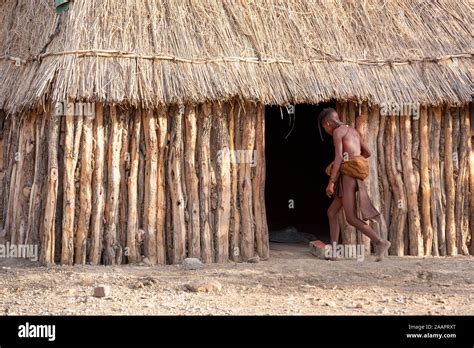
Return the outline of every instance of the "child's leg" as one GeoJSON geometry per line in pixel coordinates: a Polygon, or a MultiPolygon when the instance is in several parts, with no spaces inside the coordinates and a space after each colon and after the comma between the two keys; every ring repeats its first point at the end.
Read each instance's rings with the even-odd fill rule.
{"type": "Polygon", "coordinates": [[[338,221],[338,213],[340,210],[342,206],[342,198],[340,197],[335,197],[333,201],[329,207],[327,211],[328,220],[329,220],[330,235],[331,243],[335,242],[338,243],[339,239],[339,235],[340,229],[338,221]]]}
{"type": "Polygon", "coordinates": [[[356,197],[357,183],[355,178],[343,174],[343,188],[344,186],[342,201],[347,222],[368,237],[375,243],[378,243],[381,239],[371,226],[365,223],[357,216],[356,201],[356,197]]]}

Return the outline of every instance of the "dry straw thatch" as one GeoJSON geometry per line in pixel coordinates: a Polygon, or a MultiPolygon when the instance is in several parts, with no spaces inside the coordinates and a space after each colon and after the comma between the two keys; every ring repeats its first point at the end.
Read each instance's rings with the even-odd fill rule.
{"type": "Polygon", "coordinates": [[[454,1],[397,0],[390,1],[360,0],[349,1],[219,0],[74,0],[69,11],[61,15],[55,13],[52,0],[0,0],[0,108],[13,113],[48,99],[64,101],[66,97],[150,107],[165,103],[198,103],[206,100],[227,99],[235,95],[269,104],[284,104],[290,102],[304,102],[315,103],[333,98],[343,100],[356,99],[378,104],[389,101],[406,102],[462,104],[471,101],[472,39],[470,31],[472,11],[468,0],[454,1]]]}

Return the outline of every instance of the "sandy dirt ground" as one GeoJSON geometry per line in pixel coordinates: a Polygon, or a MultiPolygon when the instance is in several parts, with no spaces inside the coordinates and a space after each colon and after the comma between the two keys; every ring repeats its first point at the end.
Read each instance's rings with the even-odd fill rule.
{"type": "Polygon", "coordinates": [[[134,265],[112,267],[98,266],[70,266],[39,267],[26,261],[9,259],[0,260],[0,314],[5,315],[205,315],[409,315],[474,315],[474,257],[438,258],[390,257],[381,263],[375,263],[373,255],[360,262],[354,260],[332,261],[319,260],[312,256],[305,245],[272,244],[270,260],[257,263],[230,263],[218,265],[207,265],[202,270],[185,270],[180,266],[151,267],[134,265]],[[198,281],[219,282],[223,288],[207,292],[190,292],[186,285],[198,281]],[[93,297],[94,288],[102,283],[111,287],[110,295],[100,298],[93,297]]]}

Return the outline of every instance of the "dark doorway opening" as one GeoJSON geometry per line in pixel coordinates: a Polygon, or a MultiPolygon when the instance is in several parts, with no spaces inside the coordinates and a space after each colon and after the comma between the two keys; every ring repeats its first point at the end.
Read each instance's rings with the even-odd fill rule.
{"type": "Polygon", "coordinates": [[[323,130],[324,142],[320,138],[317,122],[317,115],[326,107],[336,107],[334,103],[321,103],[317,105],[303,104],[297,104],[288,108],[276,106],[267,106],[265,110],[266,172],[266,189],[265,195],[268,227],[270,232],[293,227],[299,232],[309,233],[324,241],[329,241],[329,229],[326,212],[331,200],[324,194],[328,179],[324,169],[334,159],[334,149],[332,140],[323,130]]]}

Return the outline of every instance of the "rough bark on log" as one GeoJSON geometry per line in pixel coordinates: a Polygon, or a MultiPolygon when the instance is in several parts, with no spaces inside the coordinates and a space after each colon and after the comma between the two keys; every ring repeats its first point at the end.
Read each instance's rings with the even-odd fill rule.
{"type": "MultiPolygon", "coordinates": [[[[420,131],[419,129],[420,125],[419,118],[412,117],[411,122],[411,126],[412,142],[411,153],[412,159],[413,173],[415,177],[415,187],[417,192],[417,196],[421,197],[420,186],[421,182],[420,181],[420,135],[419,136],[420,131]]],[[[421,105],[418,111],[421,112],[421,105]]]]}
{"type": "Polygon", "coordinates": [[[229,255],[229,237],[230,215],[231,183],[229,155],[229,139],[228,116],[231,111],[231,106],[228,102],[223,105],[217,104],[214,105],[213,120],[213,132],[211,132],[211,142],[217,151],[213,151],[217,156],[214,162],[214,168],[216,180],[217,204],[214,217],[214,234],[215,256],[215,261],[220,263],[228,261],[229,255]]]}
{"type": "Polygon", "coordinates": [[[127,184],[128,194],[127,230],[127,257],[128,263],[136,263],[140,261],[140,253],[139,244],[140,242],[138,232],[139,227],[138,222],[139,211],[138,198],[138,177],[139,155],[139,146],[141,130],[141,110],[133,110],[132,119],[132,127],[130,135],[130,170],[127,184]]]}
{"type": "Polygon", "coordinates": [[[107,196],[104,214],[105,221],[104,228],[104,244],[103,263],[106,265],[114,265],[121,261],[121,249],[117,239],[117,216],[119,204],[120,184],[120,157],[122,134],[122,119],[117,113],[116,107],[113,104],[110,108],[110,132],[108,144],[107,167],[107,196]]]}
{"type": "Polygon", "coordinates": [[[442,200],[440,162],[440,150],[441,128],[441,107],[436,107],[434,108],[430,108],[431,116],[430,147],[431,179],[431,205],[433,229],[433,255],[446,255],[445,234],[445,212],[442,200]]]}
{"type": "Polygon", "coordinates": [[[424,251],[424,255],[431,255],[433,246],[433,231],[431,221],[431,213],[430,208],[431,204],[430,181],[429,169],[430,155],[429,135],[428,112],[427,107],[423,106],[420,109],[419,131],[420,141],[420,172],[421,194],[421,216],[423,236],[424,251]]]}
{"type": "Polygon", "coordinates": [[[143,113],[143,126],[145,139],[146,149],[145,176],[144,219],[144,230],[146,235],[145,242],[145,254],[153,265],[157,264],[157,240],[156,236],[157,232],[156,220],[157,202],[157,182],[158,160],[158,141],[156,133],[156,118],[151,110],[145,110],[143,113]]]}
{"type": "Polygon", "coordinates": [[[459,157],[459,149],[461,133],[460,127],[461,125],[460,118],[461,120],[460,108],[456,107],[457,108],[451,108],[450,113],[452,120],[452,140],[453,162],[453,176],[456,183],[456,179],[459,174],[459,169],[461,157],[459,157]]]}
{"type": "Polygon", "coordinates": [[[157,183],[158,192],[157,193],[157,214],[156,218],[157,232],[156,242],[157,250],[157,264],[165,264],[167,259],[166,256],[166,241],[165,236],[166,220],[167,198],[166,177],[166,173],[165,169],[167,165],[166,161],[167,155],[168,129],[168,119],[167,108],[158,108],[157,115],[158,162],[157,183]]]}
{"type": "Polygon", "coordinates": [[[101,259],[102,239],[102,234],[105,200],[105,190],[103,181],[104,173],[105,150],[104,131],[104,124],[103,105],[97,105],[95,110],[94,129],[94,165],[92,187],[92,206],[90,227],[91,243],[89,254],[89,262],[94,265],[99,264],[101,259]]]}
{"type": "Polygon", "coordinates": [[[44,161],[44,155],[47,151],[46,134],[46,119],[44,114],[39,114],[36,121],[35,140],[36,147],[35,150],[35,157],[34,161],[35,165],[33,183],[30,196],[28,214],[27,234],[25,238],[25,243],[35,245],[39,244],[39,233],[41,224],[42,202],[44,184],[47,173],[47,161],[44,161]]]}
{"type": "Polygon", "coordinates": [[[198,138],[197,142],[198,156],[199,180],[200,210],[201,236],[201,260],[206,263],[212,262],[213,258],[213,254],[211,238],[211,228],[209,212],[211,208],[210,199],[210,160],[209,156],[210,152],[211,115],[211,104],[207,103],[204,103],[199,110],[198,125],[198,138]]]}
{"type": "Polygon", "coordinates": [[[68,109],[65,118],[64,163],[64,177],[63,216],[62,225],[61,264],[72,265],[74,261],[74,220],[76,195],[75,174],[79,151],[80,136],[82,129],[82,117],[71,114],[72,110],[68,109]]]}
{"type": "MultiPolygon", "coordinates": [[[[398,176],[400,177],[402,183],[402,187],[405,194],[405,199],[407,194],[404,181],[402,163],[402,157],[401,132],[400,117],[396,117],[396,124],[395,147],[395,151],[396,167],[398,172],[398,176]]],[[[404,255],[409,255],[409,235],[408,230],[409,232],[408,219],[408,201],[406,198],[405,202],[404,219],[405,222],[403,227],[404,251],[404,255]]]]}
{"type": "Polygon", "coordinates": [[[187,210],[189,218],[187,226],[188,238],[188,253],[189,257],[200,258],[201,254],[200,221],[199,198],[198,179],[196,171],[196,152],[197,130],[196,106],[187,106],[185,110],[184,123],[184,172],[185,184],[187,195],[187,210]]]}
{"type": "Polygon", "coordinates": [[[3,199],[4,195],[5,161],[4,159],[5,155],[5,139],[4,135],[5,131],[5,120],[6,118],[4,113],[0,111],[0,233],[3,237],[3,212],[4,208],[3,199]]]}
{"type": "Polygon", "coordinates": [[[93,140],[92,129],[93,119],[89,117],[85,117],[83,124],[82,131],[81,167],[80,180],[80,196],[79,215],[75,243],[75,264],[86,264],[86,242],[89,235],[90,218],[91,214],[92,204],[91,200],[92,196],[91,184],[92,180],[92,138],[93,140]]]}
{"type": "Polygon", "coordinates": [[[265,202],[265,126],[264,105],[259,103],[257,106],[256,115],[255,152],[255,175],[252,180],[255,223],[256,247],[259,257],[264,260],[269,258],[269,235],[266,215],[265,202]]]}
{"type": "Polygon", "coordinates": [[[16,214],[17,204],[16,198],[18,194],[18,183],[21,179],[21,168],[23,163],[21,154],[24,135],[24,132],[21,132],[24,121],[19,115],[20,118],[18,134],[18,144],[17,151],[15,154],[15,160],[12,173],[12,178],[11,185],[9,189],[9,200],[7,210],[8,210],[7,223],[7,229],[9,233],[9,242],[16,245],[18,237],[17,234],[17,224],[16,222],[17,218],[16,214]]]}
{"type": "Polygon", "coordinates": [[[458,254],[469,255],[469,252],[467,248],[467,237],[468,233],[465,228],[464,224],[465,220],[464,218],[465,214],[465,200],[469,197],[464,193],[466,192],[465,188],[468,183],[469,168],[468,167],[470,154],[468,145],[469,141],[470,129],[469,114],[466,106],[458,109],[460,122],[460,130],[458,158],[459,159],[458,166],[458,176],[456,181],[455,204],[456,237],[457,244],[456,246],[458,254]]]}
{"type": "Polygon", "coordinates": [[[11,212],[14,201],[14,192],[16,177],[16,172],[18,156],[17,149],[18,151],[19,125],[18,117],[12,117],[11,119],[10,130],[7,145],[7,167],[5,175],[6,175],[4,182],[4,190],[6,194],[4,201],[4,240],[11,240],[11,224],[12,216],[11,212]]]}
{"type": "Polygon", "coordinates": [[[7,179],[7,172],[8,154],[6,150],[8,144],[7,143],[8,139],[7,135],[10,131],[10,126],[11,122],[6,119],[6,114],[0,111],[0,234],[5,233],[4,228],[6,208],[5,204],[7,196],[6,186],[5,183],[7,179]]]}
{"type": "Polygon", "coordinates": [[[138,195],[139,207],[138,209],[140,218],[139,219],[139,227],[143,229],[144,213],[144,207],[145,187],[144,183],[145,177],[145,164],[146,160],[145,156],[146,152],[145,138],[144,133],[143,126],[142,124],[141,131],[140,140],[138,145],[139,151],[139,157],[138,178],[138,182],[142,184],[138,185],[138,195]]]}
{"type": "MultiPolygon", "coordinates": [[[[254,240],[255,240],[254,220],[252,208],[251,165],[250,163],[246,163],[244,161],[239,164],[239,196],[240,202],[242,223],[241,254],[243,260],[246,261],[254,256],[255,246],[254,240]]],[[[242,118],[242,148],[246,153],[253,151],[255,142],[255,106],[250,102],[245,101],[244,104],[245,112],[242,118]]]]}
{"type": "Polygon", "coordinates": [[[185,210],[185,204],[183,195],[182,178],[183,173],[181,163],[183,152],[183,143],[182,134],[184,106],[171,108],[171,124],[170,143],[168,157],[168,169],[167,176],[171,201],[172,234],[173,240],[173,253],[171,258],[173,263],[180,263],[186,256],[186,233],[185,210]]]}
{"type": "Polygon", "coordinates": [[[473,121],[471,117],[474,104],[470,103],[466,110],[467,113],[466,118],[466,124],[469,123],[469,137],[468,141],[469,157],[469,174],[470,200],[468,204],[469,215],[469,224],[468,228],[470,229],[471,237],[471,255],[474,255],[474,151],[472,141],[474,140],[473,121]]]}
{"type": "Polygon", "coordinates": [[[396,163],[396,149],[395,144],[397,117],[395,116],[390,116],[387,120],[386,154],[387,166],[387,172],[393,195],[395,202],[392,212],[393,212],[390,227],[390,238],[392,242],[390,253],[399,256],[404,256],[404,235],[403,235],[406,219],[406,198],[402,179],[397,170],[396,163]]]}
{"type": "Polygon", "coordinates": [[[120,174],[121,178],[120,185],[118,228],[118,241],[121,247],[125,252],[122,253],[122,262],[126,262],[126,257],[128,253],[127,244],[127,223],[129,206],[128,208],[128,185],[127,185],[130,166],[130,148],[129,150],[130,142],[130,129],[133,122],[133,117],[132,115],[133,111],[127,111],[124,116],[122,131],[122,140],[120,156],[120,174]]]}
{"type": "Polygon", "coordinates": [[[47,188],[44,212],[44,217],[41,230],[41,245],[40,262],[43,264],[50,264],[54,263],[55,227],[55,221],[56,205],[58,185],[58,157],[57,159],[58,141],[59,123],[60,119],[49,110],[48,115],[48,169],[47,188]]]}
{"type": "Polygon", "coordinates": [[[386,148],[385,143],[387,118],[384,116],[380,116],[380,120],[379,131],[377,137],[378,164],[379,171],[378,172],[382,185],[382,205],[383,207],[382,214],[384,218],[387,229],[385,233],[388,238],[388,226],[390,226],[391,220],[391,208],[392,194],[390,190],[390,185],[388,179],[386,164],[386,148]]]}
{"type": "Polygon", "coordinates": [[[416,184],[416,179],[414,174],[412,154],[411,150],[412,146],[411,125],[411,118],[408,116],[402,116],[400,120],[401,153],[403,172],[403,179],[405,184],[408,213],[408,226],[409,248],[410,255],[418,256],[422,256],[424,252],[423,247],[423,240],[421,234],[420,216],[418,206],[418,200],[416,184]]]}
{"type": "Polygon", "coordinates": [[[455,208],[455,185],[453,173],[454,169],[453,156],[453,141],[452,137],[453,127],[453,120],[448,107],[445,114],[445,129],[444,127],[445,141],[444,145],[445,153],[444,151],[445,168],[444,172],[446,189],[446,251],[449,256],[457,254],[456,249],[456,235],[455,216],[454,212],[455,208]]]}
{"type": "Polygon", "coordinates": [[[229,118],[230,152],[232,160],[231,163],[231,190],[232,194],[231,203],[231,234],[230,249],[231,259],[236,262],[240,262],[240,212],[238,190],[238,170],[239,166],[236,161],[235,154],[235,150],[240,148],[241,139],[240,124],[240,116],[242,109],[238,101],[234,101],[232,111],[229,118]]]}
{"type": "Polygon", "coordinates": [[[10,212],[13,218],[11,228],[12,228],[11,243],[18,245],[25,243],[25,239],[27,227],[30,195],[33,183],[35,156],[35,121],[37,117],[37,112],[24,114],[20,123],[20,133],[18,151],[18,157],[14,190],[14,200],[12,208],[10,212]]]}
{"type": "Polygon", "coordinates": [[[54,260],[59,262],[61,262],[62,244],[62,230],[63,218],[64,196],[64,191],[65,161],[65,146],[64,148],[65,140],[65,128],[66,126],[65,117],[57,116],[60,118],[59,125],[59,136],[58,134],[59,147],[57,151],[58,159],[58,185],[56,202],[55,223],[54,232],[55,230],[55,235],[54,239],[55,243],[54,247],[55,251],[54,260]]]}

